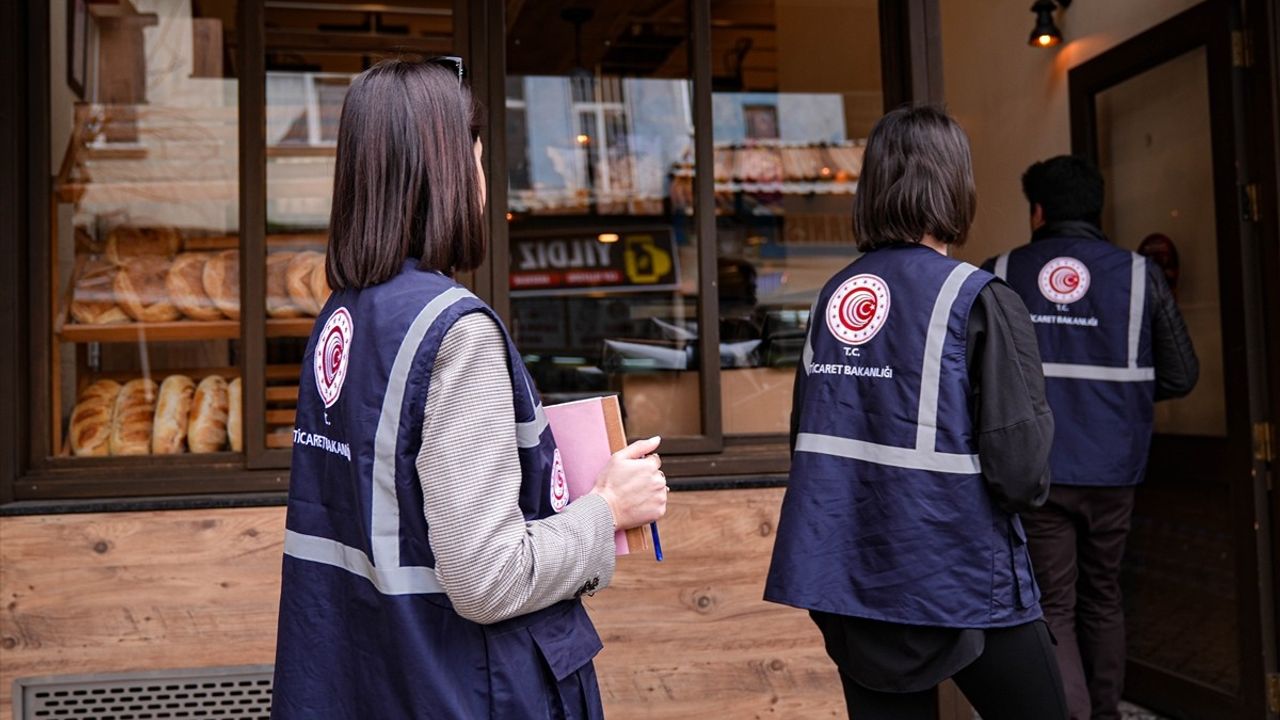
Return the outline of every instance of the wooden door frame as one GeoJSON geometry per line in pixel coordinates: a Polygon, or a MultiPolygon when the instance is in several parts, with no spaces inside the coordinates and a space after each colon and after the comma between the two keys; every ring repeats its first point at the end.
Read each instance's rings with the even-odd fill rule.
{"type": "Polygon", "coordinates": [[[1166,672],[1132,659],[1128,664],[1128,690],[1157,708],[1165,702],[1180,711],[1209,716],[1228,708],[1232,717],[1265,717],[1264,676],[1275,668],[1275,614],[1263,609],[1272,606],[1270,516],[1252,445],[1252,424],[1268,418],[1264,301],[1258,254],[1266,231],[1241,208],[1242,188],[1250,176],[1248,157],[1259,144],[1259,138],[1245,127],[1242,104],[1244,69],[1233,64],[1240,51],[1232,31],[1241,29],[1239,7],[1230,0],[1208,0],[1136,36],[1070,71],[1069,82],[1072,151],[1098,162],[1095,95],[1202,46],[1207,54],[1211,116],[1214,206],[1221,294],[1224,365],[1244,366],[1249,372],[1249,383],[1229,382],[1225,385],[1229,442],[1233,445],[1224,475],[1229,478],[1232,540],[1234,546],[1238,620],[1237,651],[1240,660],[1239,693],[1234,697],[1190,679],[1170,687],[1166,672]]]}

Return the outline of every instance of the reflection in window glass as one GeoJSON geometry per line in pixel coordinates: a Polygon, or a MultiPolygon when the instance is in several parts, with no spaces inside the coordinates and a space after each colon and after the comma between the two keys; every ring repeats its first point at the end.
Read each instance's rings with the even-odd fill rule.
{"type": "Polygon", "coordinates": [[[56,288],[52,381],[52,453],[61,456],[128,456],[239,451],[238,304],[238,90],[233,60],[236,8],[234,0],[209,0],[198,4],[138,0],[128,3],[50,3],[50,109],[55,175],[52,250],[56,288]]]}
{"type": "Polygon", "coordinates": [[[868,0],[782,0],[756,3],[712,2],[713,113],[722,379],[723,422],[726,434],[779,433],[788,431],[793,375],[800,355],[811,304],[826,279],[857,256],[851,229],[852,198],[857,186],[866,135],[882,111],[876,2],[868,0]]]}
{"type": "Polygon", "coordinates": [[[508,20],[507,139],[512,333],[548,404],[599,394],[620,394],[628,430],[633,434],[694,435],[702,432],[698,374],[697,254],[690,174],[694,138],[689,63],[689,33],[686,4],[612,1],[561,10],[555,3],[526,3],[515,6],[508,20]]]}
{"type": "Polygon", "coordinates": [[[346,2],[311,3],[304,8],[283,3],[266,8],[266,117],[267,171],[266,283],[267,365],[264,415],[267,448],[290,448],[301,360],[312,326],[330,292],[325,276],[325,257],[341,107],[352,77],[385,57],[420,58],[453,53],[452,3],[447,0],[362,6],[346,2]]]}

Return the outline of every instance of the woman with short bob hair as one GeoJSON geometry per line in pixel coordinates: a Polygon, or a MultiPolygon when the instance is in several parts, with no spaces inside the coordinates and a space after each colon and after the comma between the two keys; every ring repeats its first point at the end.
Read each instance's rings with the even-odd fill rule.
{"type": "Polygon", "coordinates": [[[530,375],[495,312],[453,279],[454,273],[475,268],[484,256],[484,187],[476,111],[459,58],[434,58],[425,62],[382,61],[354,78],[342,108],[326,273],[334,291],[315,324],[300,377],[286,527],[272,718],[601,718],[602,710],[592,659],[602,645],[579,599],[608,585],[614,570],[614,532],[656,521],[665,511],[667,490],[655,438],[634,443],[611,458],[591,493],[567,504],[564,470],[530,375]]]}
{"type": "Polygon", "coordinates": [[[827,282],[816,300],[795,385],[792,422],[793,460],[765,594],[766,599],[809,610],[839,671],[851,717],[902,720],[936,717],[936,685],[952,677],[986,720],[1066,717],[1062,688],[1017,512],[1044,503],[1048,488],[1048,455],[1053,433],[1034,331],[1020,298],[993,276],[948,256],[949,246],[963,244],[977,208],[967,137],[954,120],[935,108],[896,109],[877,122],[867,142],[852,221],[861,256],[827,282]]]}

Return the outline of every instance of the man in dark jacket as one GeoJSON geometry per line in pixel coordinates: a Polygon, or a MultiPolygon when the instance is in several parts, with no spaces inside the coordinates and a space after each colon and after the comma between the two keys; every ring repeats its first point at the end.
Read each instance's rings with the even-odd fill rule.
{"type": "Polygon", "coordinates": [[[1198,380],[1198,363],[1183,320],[1160,268],[1143,257],[1110,244],[1100,228],[1104,189],[1101,174],[1085,160],[1062,155],[1033,165],[1023,175],[1023,191],[1030,205],[1032,241],[983,265],[1007,282],[1026,304],[1035,328],[1046,379],[1046,393],[1057,424],[1050,461],[1052,486],[1047,504],[1023,515],[1045,616],[1058,641],[1057,652],[1072,720],[1110,720],[1118,717],[1126,652],[1119,574],[1137,486],[1144,478],[1153,425],[1154,401],[1185,396],[1198,380]]]}

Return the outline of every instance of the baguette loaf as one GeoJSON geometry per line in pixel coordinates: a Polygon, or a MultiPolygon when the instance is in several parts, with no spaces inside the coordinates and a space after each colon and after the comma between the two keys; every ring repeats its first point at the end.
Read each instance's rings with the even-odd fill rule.
{"type": "Polygon", "coordinates": [[[203,286],[206,293],[221,313],[228,318],[235,320],[240,318],[239,261],[239,250],[232,249],[217,253],[206,262],[202,278],[203,286]]]}
{"type": "Polygon", "coordinates": [[[128,316],[139,322],[165,322],[175,320],[181,316],[178,310],[170,300],[165,287],[165,279],[169,269],[169,261],[163,257],[145,256],[132,259],[116,273],[113,285],[117,300],[128,316]]]}
{"type": "Polygon", "coordinates": [[[112,418],[116,400],[121,388],[118,382],[103,379],[96,381],[82,391],[70,419],[69,440],[72,453],[76,456],[107,456],[110,452],[109,441],[111,436],[112,418]]]}
{"type": "Polygon", "coordinates": [[[210,376],[203,379],[196,388],[190,411],[188,431],[188,445],[192,453],[205,453],[222,451],[227,443],[228,397],[228,383],[220,376],[210,376]]]}
{"type": "Polygon", "coordinates": [[[190,409],[195,389],[194,381],[190,377],[183,375],[171,375],[161,383],[156,407],[151,442],[151,454],[175,454],[183,452],[188,429],[190,409]]]}
{"type": "Polygon", "coordinates": [[[242,423],[242,383],[240,378],[236,377],[229,383],[228,392],[229,397],[227,426],[230,448],[234,452],[243,452],[242,423]]]}
{"type": "Polygon", "coordinates": [[[208,255],[201,253],[184,253],[177,256],[170,267],[165,279],[165,287],[168,297],[183,315],[194,320],[217,320],[222,318],[222,314],[205,291],[203,281],[204,268],[209,259],[208,255]]]}
{"type": "Polygon", "coordinates": [[[295,318],[303,315],[302,310],[293,303],[288,290],[287,273],[290,262],[296,257],[297,253],[291,252],[277,252],[268,255],[266,263],[266,309],[269,316],[275,318],[295,318]]]}
{"type": "Polygon", "coordinates": [[[115,298],[114,283],[117,272],[116,266],[104,260],[90,260],[83,265],[74,286],[70,308],[70,314],[76,322],[86,324],[106,324],[130,321],[129,317],[117,304],[115,298]]]}
{"type": "Polygon", "coordinates": [[[290,260],[286,272],[286,287],[290,300],[297,307],[306,315],[315,316],[319,314],[321,304],[317,300],[311,288],[311,280],[317,263],[323,263],[325,257],[321,254],[313,251],[304,251],[299,253],[290,260]]]}
{"type": "Polygon", "coordinates": [[[150,447],[157,390],[156,383],[148,378],[140,378],[125,383],[117,396],[113,411],[109,444],[111,455],[147,455],[150,447]]]}

